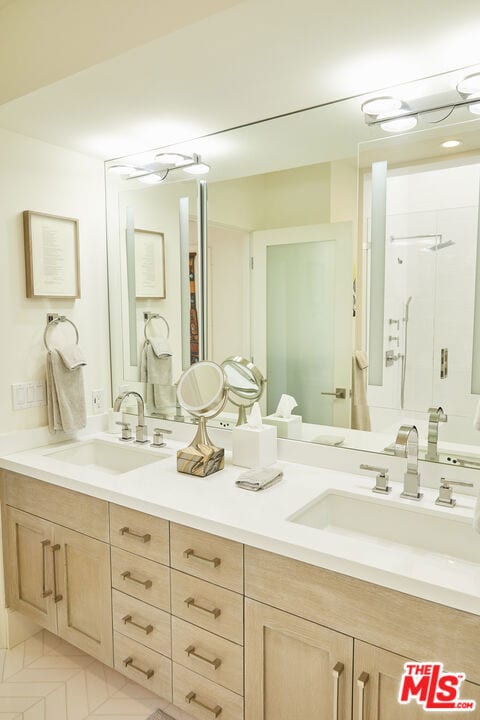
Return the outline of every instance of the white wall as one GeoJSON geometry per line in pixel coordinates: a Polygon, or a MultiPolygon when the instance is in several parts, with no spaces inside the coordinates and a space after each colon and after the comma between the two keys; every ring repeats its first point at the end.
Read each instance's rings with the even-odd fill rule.
{"type": "Polygon", "coordinates": [[[85,372],[86,394],[89,402],[92,389],[103,388],[108,402],[110,393],[109,346],[103,165],[100,161],[13,133],[0,130],[0,271],[0,329],[1,333],[0,374],[0,432],[38,427],[47,424],[46,407],[12,411],[11,383],[44,379],[45,353],[43,338],[47,310],[65,314],[75,322],[79,330],[81,344],[88,362],[85,372]],[[81,299],[73,301],[26,298],[22,213],[24,209],[78,218],[80,237],[81,299]]]}

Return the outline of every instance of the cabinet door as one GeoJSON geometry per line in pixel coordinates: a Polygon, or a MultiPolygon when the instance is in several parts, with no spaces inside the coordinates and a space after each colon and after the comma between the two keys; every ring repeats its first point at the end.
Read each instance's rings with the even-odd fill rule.
{"type": "Polygon", "coordinates": [[[291,720],[296,717],[305,720],[349,720],[351,716],[351,692],[353,656],[353,639],[349,637],[297,617],[246,598],[246,633],[245,640],[246,662],[246,719],[251,720],[291,720]]]}
{"type": "MultiPolygon", "coordinates": [[[[435,711],[434,713],[426,711],[413,700],[408,705],[399,705],[398,698],[401,678],[404,670],[404,665],[409,659],[359,641],[355,641],[354,686],[354,720],[425,720],[432,715],[437,720],[454,720],[454,718],[467,718],[472,714],[461,711],[435,711]]],[[[461,689],[461,697],[470,700],[476,700],[477,708],[480,708],[480,686],[469,682],[463,682],[461,689]]],[[[462,668],[447,668],[446,671],[462,672],[462,668]]],[[[427,661],[441,661],[441,658],[428,658],[427,661]]]]}
{"type": "Polygon", "coordinates": [[[57,632],[56,609],[54,598],[53,565],[53,553],[54,539],[53,524],[49,522],[7,506],[6,512],[7,534],[6,571],[7,595],[10,606],[26,615],[41,626],[53,632],[57,632]]]}
{"type": "Polygon", "coordinates": [[[55,561],[57,592],[61,597],[57,603],[58,633],[64,639],[96,658],[107,664],[113,664],[112,634],[111,581],[109,545],[67,529],[55,525],[55,546],[58,550],[54,557],[55,561]]]}

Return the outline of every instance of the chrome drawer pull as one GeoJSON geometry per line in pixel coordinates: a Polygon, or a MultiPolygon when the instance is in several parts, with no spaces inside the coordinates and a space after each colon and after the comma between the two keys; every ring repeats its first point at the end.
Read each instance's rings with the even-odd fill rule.
{"type": "Polygon", "coordinates": [[[214,567],[218,567],[221,563],[221,559],[217,557],[209,558],[199,555],[195,553],[194,549],[190,548],[185,550],[183,554],[185,558],[190,559],[188,558],[193,558],[204,562],[212,564],[214,567]]]}
{"type": "Polygon", "coordinates": [[[148,589],[152,587],[152,582],[151,580],[147,580],[143,581],[136,578],[132,576],[130,571],[126,571],[120,574],[124,580],[131,580],[131,581],[144,586],[145,589],[148,589]]]}
{"type": "Polygon", "coordinates": [[[340,677],[344,670],[344,664],[340,662],[337,662],[332,671],[333,679],[334,683],[333,690],[333,719],[338,720],[339,716],[339,691],[340,677]]]}
{"type": "Polygon", "coordinates": [[[120,533],[123,535],[128,535],[137,539],[139,539],[144,543],[148,543],[151,539],[151,535],[148,533],[144,534],[140,534],[130,530],[128,526],[127,526],[120,528],[120,533]]]}
{"type": "Polygon", "coordinates": [[[369,674],[363,671],[357,680],[357,685],[359,689],[359,701],[358,720],[364,720],[364,707],[365,687],[369,679],[369,674]]]}
{"type": "Polygon", "coordinates": [[[216,620],[220,616],[221,612],[220,608],[215,608],[211,610],[195,603],[195,599],[193,597],[189,597],[184,601],[188,607],[192,607],[196,609],[207,613],[213,615],[216,620]]]}
{"type": "Polygon", "coordinates": [[[146,676],[147,680],[154,676],[154,670],[152,669],[144,670],[141,668],[133,664],[133,659],[132,657],[128,657],[122,661],[125,667],[129,667],[141,673],[146,676]]]}
{"type": "Polygon", "coordinates": [[[61,547],[59,543],[52,546],[53,568],[53,573],[54,595],[54,602],[56,603],[63,600],[63,595],[57,593],[57,583],[56,570],[55,553],[60,550],[61,547]]]}
{"type": "Polygon", "coordinates": [[[217,717],[221,714],[222,710],[221,706],[217,705],[213,708],[212,708],[200,701],[196,699],[196,693],[191,691],[186,695],[185,699],[189,704],[193,703],[201,707],[214,715],[214,717],[217,717]]]}
{"type": "Polygon", "coordinates": [[[210,660],[204,656],[196,652],[195,646],[191,645],[185,649],[185,651],[189,657],[192,656],[205,662],[213,666],[215,670],[219,668],[222,662],[220,658],[215,658],[214,660],[210,660]]]}
{"type": "Polygon", "coordinates": [[[126,615],[126,616],[122,618],[123,623],[126,624],[130,624],[141,630],[145,632],[146,635],[152,633],[154,628],[151,624],[144,626],[141,625],[134,622],[131,615],[126,615]]]}
{"type": "Polygon", "coordinates": [[[50,540],[47,539],[42,541],[41,540],[42,550],[42,599],[52,595],[53,590],[46,590],[46,570],[45,565],[46,561],[45,554],[45,550],[50,544],[50,540]]]}

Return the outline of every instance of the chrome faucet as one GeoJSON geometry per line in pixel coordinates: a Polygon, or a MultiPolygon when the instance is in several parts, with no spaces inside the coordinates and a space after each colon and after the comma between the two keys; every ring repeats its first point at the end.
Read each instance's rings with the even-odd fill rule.
{"type": "Polygon", "coordinates": [[[120,411],[123,401],[129,396],[134,396],[137,402],[138,423],[136,427],[136,437],[135,442],[140,443],[148,443],[147,426],[145,425],[144,412],[144,401],[142,397],[138,392],[132,391],[127,391],[122,393],[115,399],[113,408],[115,412],[120,411]]]}
{"type": "Polygon", "coordinates": [[[447,422],[448,417],[441,406],[437,408],[429,408],[428,437],[428,446],[426,455],[426,459],[432,461],[439,461],[438,446],[438,422],[447,422]]]}
{"type": "Polygon", "coordinates": [[[419,492],[420,484],[420,475],[418,471],[418,431],[416,427],[412,425],[402,425],[398,432],[395,443],[395,455],[398,457],[403,457],[407,458],[407,470],[404,475],[404,488],[401,497],[416,500],[420,500],[424,495],[419,492]]]}

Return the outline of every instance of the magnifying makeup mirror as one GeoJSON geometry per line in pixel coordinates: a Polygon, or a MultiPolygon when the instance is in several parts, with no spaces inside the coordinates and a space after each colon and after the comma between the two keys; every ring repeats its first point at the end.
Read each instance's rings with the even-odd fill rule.
{"type": "Polygon", "coordinates": [[[205,477],[224,468],[224,449],[216,447],[209,439],[206,427],[206,420],[215,417],[225,406],[227,395],[226,377],[222,367],[210,361],[203,361],[193,365],[185,371],[178,382],[177,395],[180,405],[191,415],[198,418],[198,426],[196,435],[191,444],[186,448],[177,452],[177,468],[179,472],[205,477]]]}
{"type": "Polygon", "coordinates": [[[258,368],[251,362],[240,356],[231,356],[222,362],[222,367],[226,377],[228,386],[228,398],[231,403],[239,408],[237,422],[237,426],[241,425],[246,423],[246,408],[250,407],[261,398],[265,387],[266,380],[258,368]]]}

